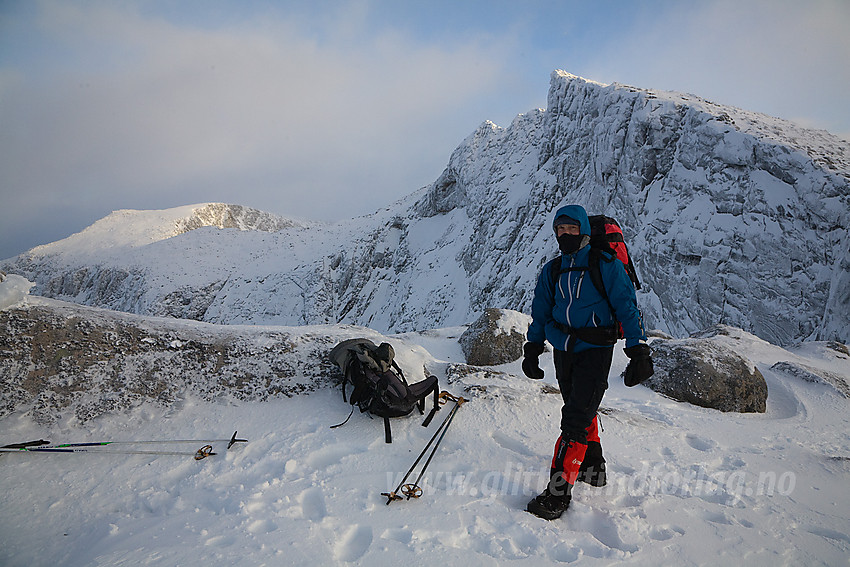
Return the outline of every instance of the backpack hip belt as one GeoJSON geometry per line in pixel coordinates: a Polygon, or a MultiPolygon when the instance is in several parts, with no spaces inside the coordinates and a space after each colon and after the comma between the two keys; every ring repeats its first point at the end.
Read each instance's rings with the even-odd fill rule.
{"type": "Polygon", "coordinates": [[[574,328],[563,324],[557,321],[553,321],[556,328],[576,339],[581,340],[592,345],[599,346],[612,346],[616,344],[619,334],[619,329],[617,325],[602,327],[592,327],[574,328]]]}

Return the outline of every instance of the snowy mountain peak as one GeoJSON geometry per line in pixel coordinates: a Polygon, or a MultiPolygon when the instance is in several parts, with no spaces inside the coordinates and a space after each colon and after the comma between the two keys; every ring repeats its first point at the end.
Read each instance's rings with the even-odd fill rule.
{"type": "Polygon", "coordinates": [[[569,88],[580,89],[584,96],[599,96],[602,91],[610,91],[613,96],[639,96],[644,104],[651,100],[650,108],[671,103],[679,112],[694,112],[704,114],[722,130],[733,129],[760,139],[770,140],[806,154],[814,162],[850,180],[850,143],[826,131],[809,129],[790,121],[764,114],[714,102],[693,94],[642,88],[615,82],[608,85],[583,78],[557,69],[551,76],[550,97],[569,88]]]}
{"type": "Polygon", "coordinates": [[[99,220],[82,231],[62,240],[34,248],[26,254],[36,257],[58,254],[91,255],[101,251],[139,247],[170,238],[201,227],[234,228],[245,231],[260,231],[271,232],[303,224],[296,221],[240,205],[217,203],[205,203],[160,210],[118,210],[99,220]]]}

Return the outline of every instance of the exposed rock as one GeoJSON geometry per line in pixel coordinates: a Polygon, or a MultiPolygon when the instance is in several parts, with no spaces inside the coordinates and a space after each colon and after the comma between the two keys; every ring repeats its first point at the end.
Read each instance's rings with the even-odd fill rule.
{"type": "Polygon", "coordinates": [[[754,365],[721,343],[710,338],[691,338],[682,340],[656,341],[652,345],[655,374],[643,384],[655,391],[677,400],[727,412],[765,412],[768,391],[765,379],[754,365]]]}
{"type": "Polygon", "coordinates": [[[532,391],[542,395],[561,394],[557,386],[499,371],[465,364],[449,363],[446,369],[446,384],[452,391],[473,399],[483,398],[498,399],[509,401],[517,401],[532,391]]]}
{"type": "Polygon", "coordinates": [[[818,369],[808,365],[785,361],[780,361],[771,366],[771,370],[783,373],[789,376],[809,382],[825,384],[831,386],[845,397],[850,399],[850,386],[844,378],[836,374],[822,369],[818,369]]]}
{"type": "Polygon", "coordinates": [[[459,338],[459,343],[466,357],[468,364],[476,366],[493,366],[515,361],[521,357],[526,332],[531,318],[515,311],[491,308],[487,308],[484,312],[459,338]]]}
{"type": "Polygon", "coordinates": [[[14,307],[0,311],[0,418],[16,411],[27,411],[35,422],[46,425],[72,417],[82,423],[108,412],[120,412],[149,401],[167,408],[191,396],[206,400],[221,399],[260,400],[309,392],[334,385],[339,376],[326,357],[331,348],[341,340],[356,334],[382,340],[381,336],[367,329],[350,327],[269,328],[258,330],[136,316],[39,299],[38,306],[14,307]]]}
{"type": "Polygon", "coordinates": [[[850,356],[850,348],[845,344],[835,341],[827,341],[826,346],[830,349],[843,355],[850,356]]]}
{"type": "Polygon", "coordinates": [[[276,232],[288,227],[299,226],[299,222],[245,206],[232,204],[218,203],[209,203],[194,210],[192,215],[178,220],[174,223],[176,235],[202,227],[233,228],[240,230],[251,231],[276,232]]]}
{"type": "Polygon", "coordinates": [[[670,340],[676,338],[666,333],[656,329],[647,330],[647,337],[651,339],[652,338],[658,338],[670,340]]]}

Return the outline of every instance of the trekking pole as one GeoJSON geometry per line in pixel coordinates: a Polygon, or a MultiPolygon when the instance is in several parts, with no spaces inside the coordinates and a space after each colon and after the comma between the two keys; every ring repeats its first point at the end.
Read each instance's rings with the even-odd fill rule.
{"type": "Polygon", "coordinates": [[[238,439],[236,430],[230,439],[195,439],[173,440],[111,441],[106,441],[75,443],[67,443],[50,445],[48,441],[42,440],[6,445],[0,447],[0,449],[26,449],[31,450],[36,447],[43,449],[78,447],[88,447],[114,445],[129,444],[170,444],[193,443],[210,443],[227,442],[229,450],[233,444],[240,442],[247,442],[247,439],[238,439]]]}
{"type": "Polygon", "coordinates": [[[129,455],[133,454],[146,455],[173,455],[194,456],[195,460],[201,460],[209,456],[216,455],[213,451],[212,445],[206,445],[195,452],[181,451],[134,450],[123,450],[97,449],[93,447],[42,447],[10,448],[0,447],[0,452],[15,453],[86,453],[109,454],[116,454],[129,455]]]}
{"type": "Polygon", "coordinates": [[[238,439],[236,430],[230,439],[209,439],[175,440],[118,441],[107,441],[55,444],[50,446],[49,441],[41,440],[5,445],[0,448],[0,452],[37,452],[54,453],[58,452],[71,453],[101,453],[124,454],[175,455],[194,455],[196,460],[200,460],[208,456],[215,455],[211,443],[228,442],[227,449],[231,448],[237,442],[247,442],[247,439],[238,439]],[[208,443],[195,453],[179,451],[122,450],[100,449],[96,448],[112,445],[158,444],[180,444],[183,443],[208,443]]]}
{"type": "Polygon", "coordinates": [[[455,405],[426,445],[413,464],[404,476],[394,491],[381,494],[388,497],[386,505],[395,500],[400,500],[403,498],[398,494],[399,490],[408,500],[412,498],[419,498],[422,493],[422,489],[416,483],[408,484],[404,484],[423,457],[435,439],[439,438],[433,448],[422,470],[417,476],[417,482],[422,479],[427,468],[434,456],[458,408],[468,401],[462,397],[455,397],[446,391],[442,391],[439,396],[439,401],[442,406],[449,401],[454,401],[455,405]]]}

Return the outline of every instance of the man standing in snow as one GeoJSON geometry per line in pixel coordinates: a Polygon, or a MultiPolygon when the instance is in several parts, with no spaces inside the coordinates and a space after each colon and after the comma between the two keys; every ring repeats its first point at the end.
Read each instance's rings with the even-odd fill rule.
{"type": "Polygon", "coordinates": [[[560,424],[561,434],[556,443],[547,488],[527,504],[527,511],[549,521],[560,517],[569,505],[574,484],[578,479],[598,487],[606,485],[606,473],[598,431],[597,411],[608,385],[607,379],[617,338],[617,320],[621,324],[626,341],[625,353],[630,359],[624,378],[627,386],[633,386],[649,378],[654,372],[641,313],[637,305],[635,291],[623,264],[605,252],[590,249],[590,223],[585,208],[570,204],[557,210],[553,224],[561,252],[559,273],[553,274],[553,264],[558,265],[557,259],[544,265],[538,280],[532,305],[532,320],[527,333],[522,370],[529,378],[542,379],[545,372],[539,367],[539,357],[544,351],[544,340],[553,344],[556,375],[564,402],[560,424]],[[598,264],[608,301],[589,280],[591,254],[600,254],[598,264]]]}

